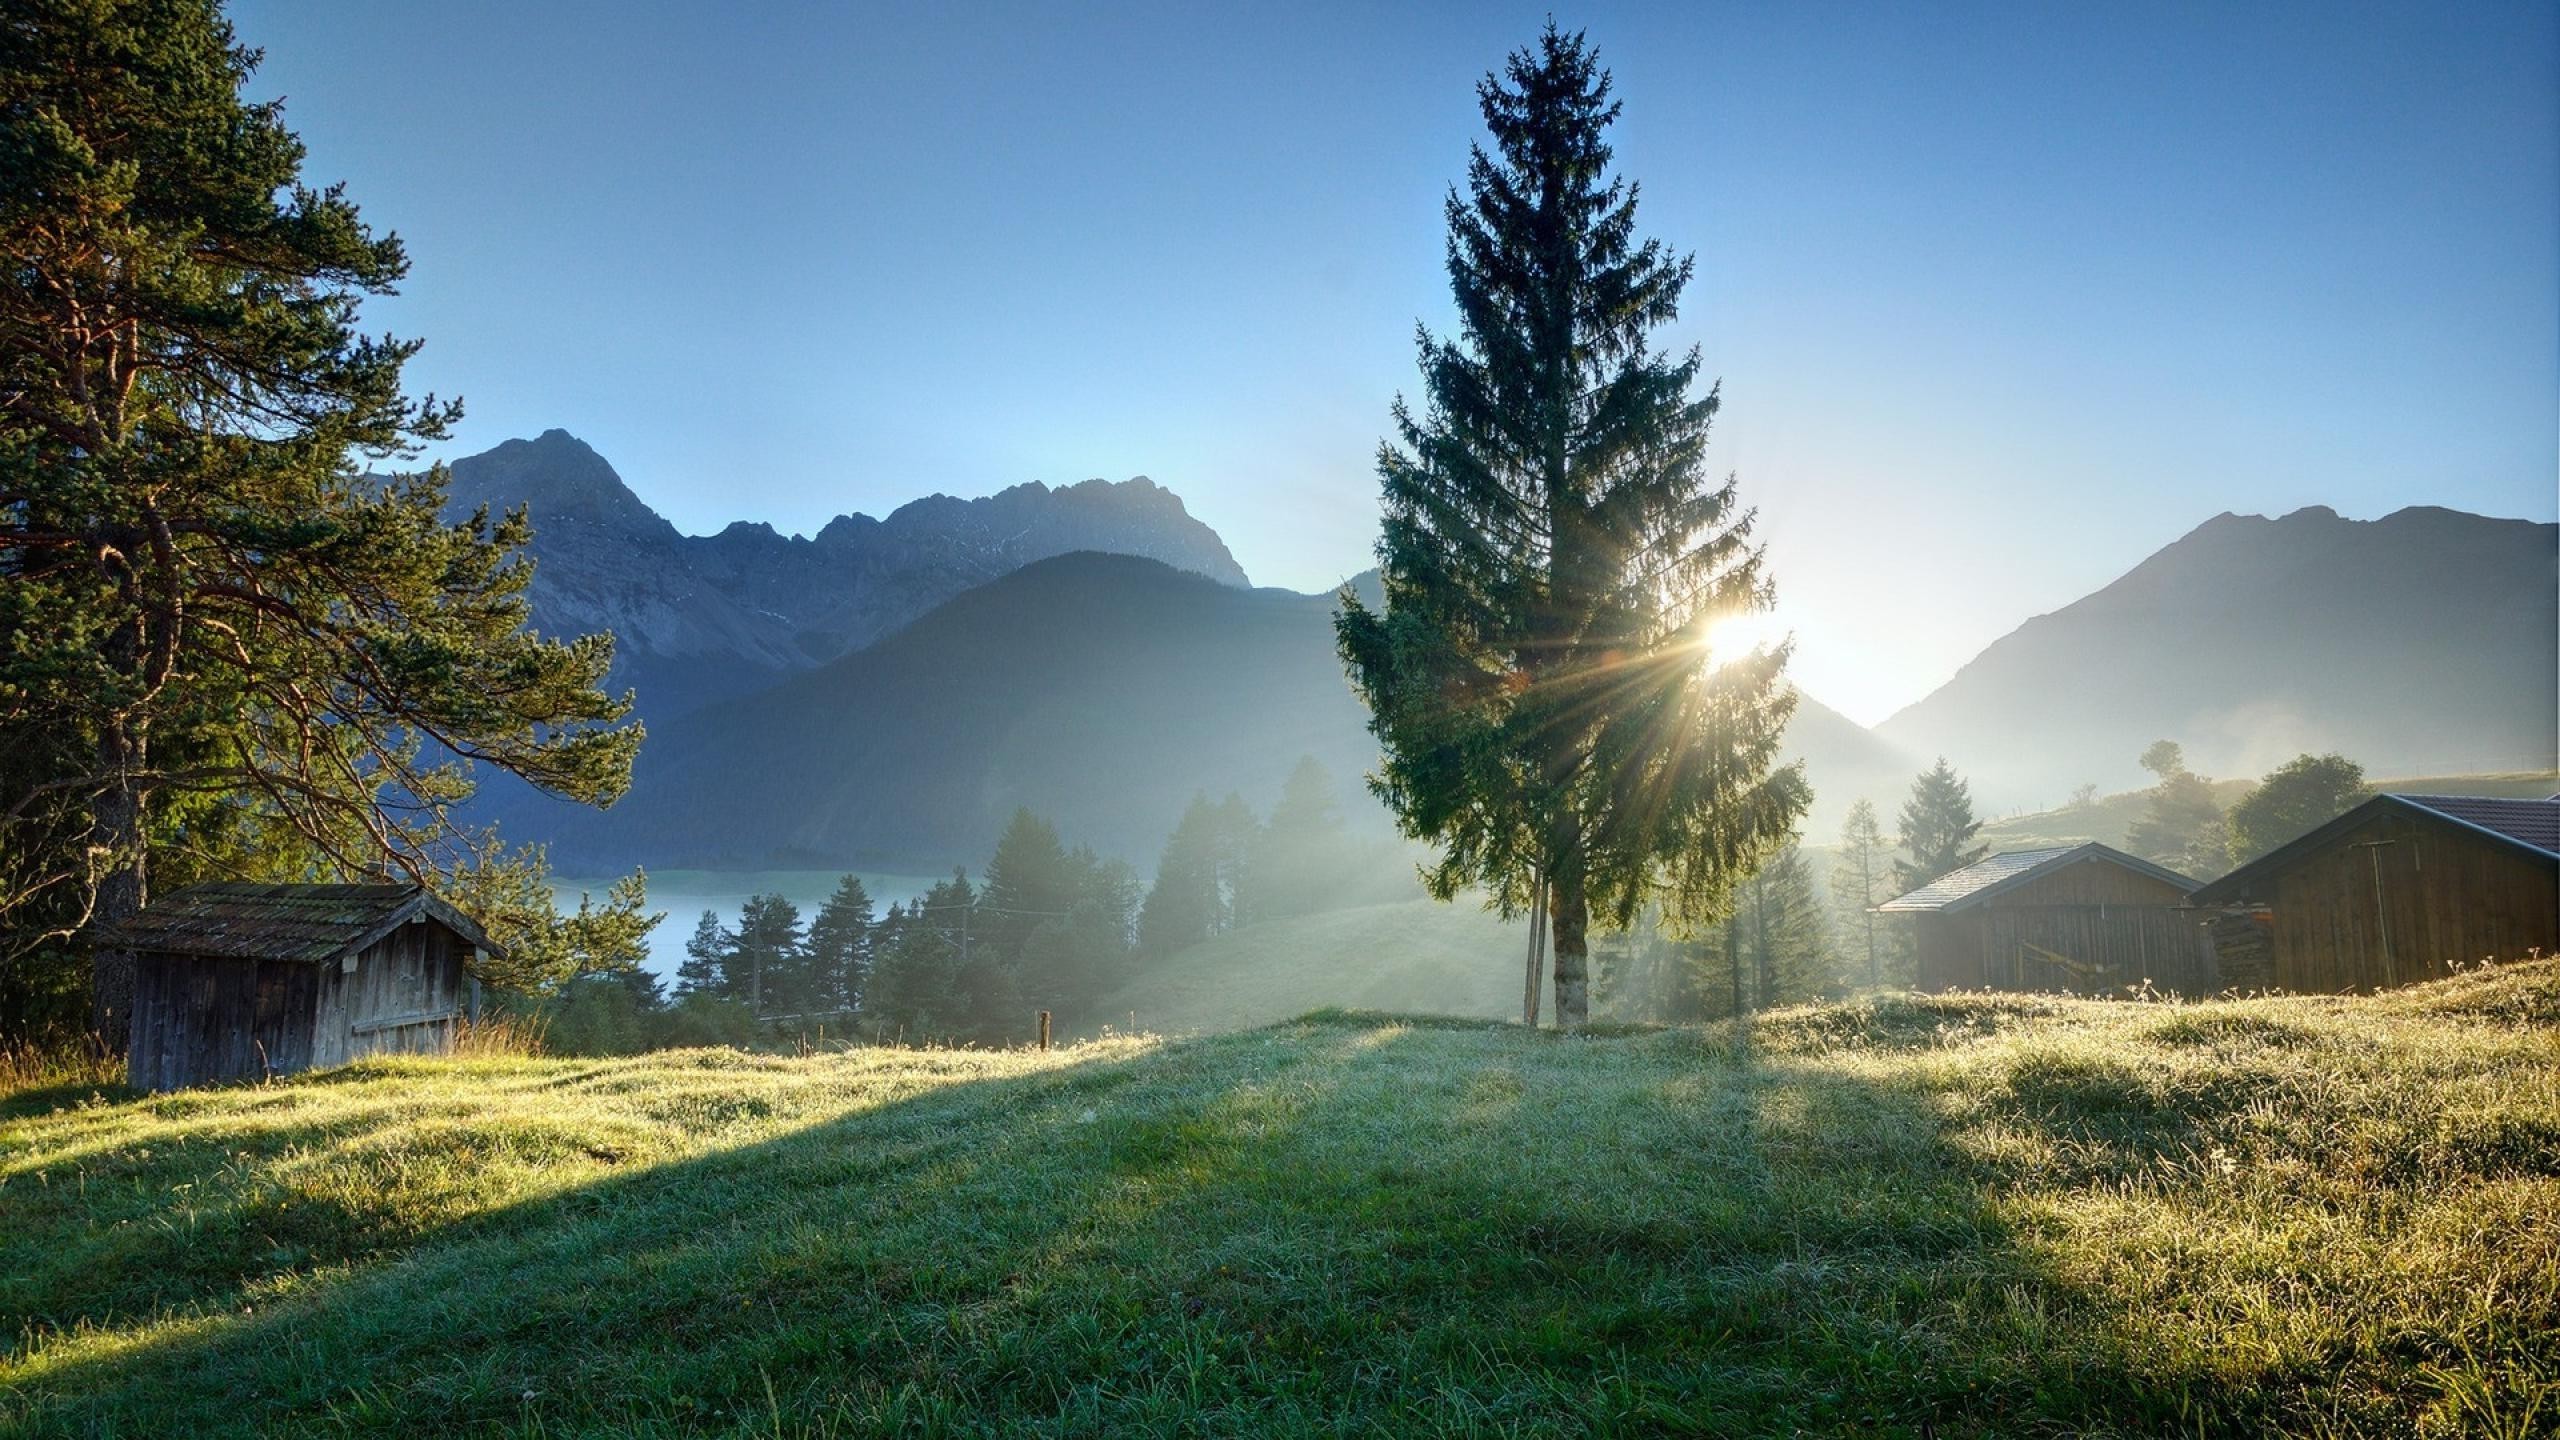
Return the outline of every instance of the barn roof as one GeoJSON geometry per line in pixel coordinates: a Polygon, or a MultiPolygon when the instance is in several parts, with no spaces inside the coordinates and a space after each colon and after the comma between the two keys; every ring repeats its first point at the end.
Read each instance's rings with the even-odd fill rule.
{"type": "Polygon", "coordinates": [[[2100,843],[2088,843],[2004,852],[1958,870],[1876,907],[1883,913],[1943,913],[1967,908],[2037,877],[2085,860],[2100,859],[2172,885],[2184,892],[2196,889],[2197,881],[2100,843]]]}
{"type": "Polygon", "coordinates": [[[2560,859],[2560,796],[2545,800],[2387,793],[2372,798],[2196,891],[2190,903],[2217,904],[2243,899],[2268,878],[2347,831],[2354,830],[2385,813],[2397,813],[2460,829],[2532,858],[2545,860],[2560,859]]]}
{"type": "Polygon", "coordinates": [[[226,882],[194,886],[166,896],[123,924],[102,930],[100,938],[124,948],[180,954],[323,963],[363,949],[413,920],[432,918],[480,949],[496,953],[498,948],[475,922],[417,884],[269,884],[226,882]]]}

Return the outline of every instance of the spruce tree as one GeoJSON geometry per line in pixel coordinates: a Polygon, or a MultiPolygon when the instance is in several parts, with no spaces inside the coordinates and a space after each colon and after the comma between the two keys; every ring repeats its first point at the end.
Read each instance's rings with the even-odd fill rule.
{"type": "Polygon", "coordinates": [[[674,989],[675,998],[682,999],[696,995],[718,995],[725,992],[727,967],[734,939],[723,927],[716,911],[704,910],[694,932],[685,945],[685,958],[678,967],[674,989]]]}
{"type": "Polygon", "coordinates": [[[1241,902],[1250,887],[1245,875],[1246,858],[1254,839],[1255,821],[1241,797],[1232,793],[1222,802],[1213,802],[1202,792],[1196,793],[1162,851],[1156,875],[1139,918],[1139,946],[1146,954],[1161,957],[1234,928],[1247,914],[1241,902]]]}
{"type": "Polygon", "coordinates": [[[1895,860],[1896,882],[1902,892],[1913,890],[1984,858],[1988,848],[1970,844],[1981,827],[1971,805],[1969,786],[1941,756],[1931,769],[1919,775],[1900,814],[1899,843],[1907,857],[1895,860]]]}
{"type": "Polygon", "coordinates": [[[1420,336],[1425,410],[1393,409],[1398,438],[1381,446],[1383,609],[1343,592],[1338,641],[1385,754],[1372,784],[1409,834],[1439,847],[1427,884],[1442,899],[1481,885],[1510,913],[1550,890],[1557,1023],[1572,1028],[1587,1020],[1587,927],[1594,913],[1620,926],[1657,895],[1676,921],[1704,920],[1787,837],[1809,796],[1799,768],[1776,763],[1793,693],[1779,681],[1787,647],[1711,658],[1705,646],[1717,620],[1768,605],[1772,592],[1733,481],[1710,479],[1703,458],[1718,395],[1697,393],[1699,354],[1656,351],[1650,336],[1675,318],[1693,263],[1635,235],[1636,186],[1610,174],[1611,81],[1582,37],[1553,27],[1477,88],[1494,149],[1472,151],[1465,194],[1449,195],[1447,266],[1461,326],[1455,342],[1420,336]]]}
{"type": "Polygon", "coordinates": [[[1353,879],[1347,868],[1359,858],[1347,851],[1343,821],[1330,774],[1311,756],[1304,756],[1291,771],[1268,820],[1255,835],[1246,864],[1249,893],[1246,911],[1255,921],[1300,915],[1340,906],[1342,892],[1353,879]]]}
{"type": "Polygon", "coordinates": [[[877,947],[868,1018],[883,1037],[902,1035],[910,1041],[953,1038],[969,1031],[976,1024],[963,983],[963,971],[977,956],[969,927],[978,896],[964,872],[956,872],[903,910],[893,906],[877,947]]]}
{"type": "Polygon", "coordinates": [[[728,998],[743,1002],[755,1016],[805,1014],[812,998],[797,906],[778,892],[751,896],[742,907],[740,921],[730,950],[724,988],[728,998]]]}
{"type": "MultiPolygon", "coordinates": [[[[547,639],[527,629],[525,515],[444,522],[441,472],[385,482],[365,472],[445,435],[459,408],[402,390],[414,343],[361,332],[361,302],[391,292],[408,268],[399,240],[370,232],[343,191],[304,183],[304,148],[275,105],[243,99],[258,53],[238,44],[216,0],[137,0],[12,12],[0,44],[0,457],[0,919],[0,955],[129,917],[162,885],[201,875],[408,877],[447,892],[511,950],[560,962],[529,980],[556,984],[590,939],[627,951],[647,925],[619,891],[578,931],[557,937],[539,859],[452,824],[474,765],[508,771],[555,795],[603,805],[624,791],[640,733],[601,688],[611,638],[547,639]]],[[[101,1034],[113,1043],[131,974],[129,958],[101,947],[94,988],[101,1034]]]]}
{"type": "Polygon", "coordinates": [[[860,877],[847,873],[813,917],[806,940],[813,994],[820,1008],[836,1011],[859,1011],[873,958],[875,929],[872,902],[860,877]]]}
{"type": "Polygon", "coordinates": [[[1800,850],[1792,844],[1761,867],[1741,889],[1736,915],[1726,923],[1743,928],[1756,1007],[1801,1003],[1824,998],[1838,992],[1838,977],[1826,917],[1800,850]]]}
{"type": "Polygon", "coordinates": [[[1829,872],[1829,885],[1841,933],[1866,987],[1883,986],[1897,937],[1881,925],[1873,907],[1896,894],[1892,851],[1881,831],[1873,803],[1861,798],[1849,810],[1829,872]]]}
{"type": "Polygon", "coordinates": [[[1053,824],[1024,808],[1017,808],[986,867],[978,902],[979,932],[973,939],[996,953],[1019,959],[1026,938],[1046,920],[1063,919],[1075,901],[1076,870],[1053,824]]]}

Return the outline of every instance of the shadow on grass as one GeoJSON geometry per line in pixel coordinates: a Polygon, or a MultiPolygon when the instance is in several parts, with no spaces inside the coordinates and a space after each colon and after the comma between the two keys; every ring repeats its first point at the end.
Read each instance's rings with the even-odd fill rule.
{"type": "MultiPolygon", "coordinates": [[[[2138,1434],[2245,1427],[2258,1397],[2203,1370],[2165,1372],[2123,1344],[2105,1299],[2073,1288],[2019,1219],[2015,1165],[1956,1143],[1931,1088],[1824,1061],[1825,1036],[1676,1031],[1559,1043],[1514,1028],[1325,1012],[1292,1024],[1000,1079],[968,1080],[754,1143],[639,1169],[419,1231],[384,1253],[302,1275],[240,1314],[248,1275],[201,1284],[197,1318],[35,1347],[0,1415],[34,1434],[472,1429],[501,1433],[1297,1433],[2138,1434]]],[[[2189,1143],[2172,1119],[2104,1090],[2110,1077],[2030,1072],[1995,1100],[2003,1120],[2128,1174],[2189,1143]]],[[[1970,1043],[1916,1019],[1885,1029],[1900,1050],[1970,1043]]]]}

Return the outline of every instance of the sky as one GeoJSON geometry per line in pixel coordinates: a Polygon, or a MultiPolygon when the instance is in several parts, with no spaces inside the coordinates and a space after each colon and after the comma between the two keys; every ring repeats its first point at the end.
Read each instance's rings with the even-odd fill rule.
{"type": "Polygon", "coordinates": [[[1696,256],[1697,276],[1664,344],[1699,347],[1724,396],[1711,463],[1740,477],[1807,692],[1870,724],[1919,697],[2024,618],[2065,605],[2222,510],[2276,515],[2317,503],[2361,519],[2420,503],[2550,521],[2560,472],[2560,11],[2549,5],[1804,4],[1288,6],[440,4],[430,7],[240,0],[234,23],[267,57],[250,93],[284,100],[314,181],[343,181],[372,224],[403,236],[415,268],[367,324],[425,341],[411,384],[467,403],[447,458],[562,426],[598,448],[645,501],[693,534],[749,518],[795,532],[920,496],[1144,474],[1182,494],[1258,583],[1321,590],[1373,563],[1377,446],[1394,396],[1416,392],[1415,326],[1449,329],[1442,202],[1481,133],[1472,85],[1553,15],[1595,41],[1624,101],[1617,164],[1642,186],[1640,229],[1696,256]]]}

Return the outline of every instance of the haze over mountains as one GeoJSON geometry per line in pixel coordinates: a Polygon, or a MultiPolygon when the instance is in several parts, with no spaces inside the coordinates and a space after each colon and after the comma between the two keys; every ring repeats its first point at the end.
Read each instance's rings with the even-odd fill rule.
{"type": "Polygon", "coordinates": [[[1879,724],[1877,733],[1914,754],[1946,754],[1992,805],[2053,804],[2084,780],[2114,789],[2140,780],[2136,757],[2154,739],[2180,740],[2191,766],[2206,775],[2255,776],[2303,751],[2346,753],[2378,777],[2553,769],[2560,746],[2560,526],[2414,506],[2373,521],[2352,521],[2316,505],[2276,519],[2221,513],[2099,590],[1996,641],[1936,691],[1879,724]]]}
{"type": "MultiPolygon", "coordinates": [[[[484,807],[516,838],[549,840],[567,870],[655,866],[940,868],[981,857],[1016,804],[1049,814],[1069,836],[1144,864],[1195,790],[1236,791],[1266,807],[1301,754],[1327,765],[1357,825],[1386,824],[1356,783],[1375,751],[1333,650],[1330,596],[1251,588],[1217,535],[1149,481],[1020,486],[978,501],[932,496],[877,520],[847,516],[808,540],[752,524],[687,538],[640,502],[589,447],[556,430],[455,464],[454,505],[531,503],[536,526],[536,622],[550,631],[611,629],[621,638],[616,682],[636,686],[651,730],[629,798],[601,815],[493,784],[484,807]]],[[[2379,775],[2553,766],[2556,527],[2422,509],[2357,523],[2316,508],[2278,519],[2221,515],[2079,603],[2021,625],[1933,694],[1872,731],[1804,696],[1788,739],[1818,792],[1807,836],[1824,841],[1854,798],[1873,798],[1889,818],[1915,770],[1945,752],[1993,809],[2057,801],[2077,782],[2131,783],[2142,746],[2175,737],[2208,774],[2255,773],[2305,748],[2343,748],[2379,775]]]]}

